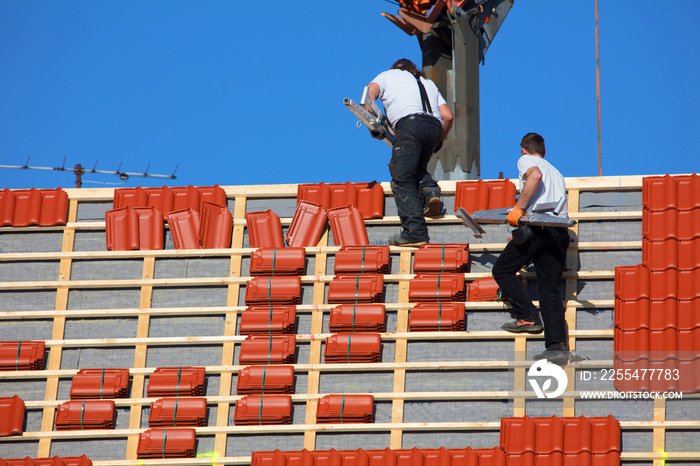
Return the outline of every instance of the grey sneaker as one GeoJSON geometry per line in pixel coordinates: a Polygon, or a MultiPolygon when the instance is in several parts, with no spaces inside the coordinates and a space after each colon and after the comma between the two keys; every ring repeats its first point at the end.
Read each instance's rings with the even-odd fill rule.
{"type": "Polygon", "coordinates": [[[570,353],[563,344],[559,343],[553,343],[542,352],[534,357],[535,360],[540,360],[545,359],[549,362],[561,366],[565,366],[568,364],[569,358],[570,353]]]}
{"type": "Polygon", "coordinates": [[[393,246],[413,246],[417,247],[428,242],[428,240],[416,241],[407,239],[400,233],[393,236],[388,239],[388,243],[393,246]]]}
{"type": "Polygon", "coordinates": [[[523,333],[538,334],[543,332],[543,327],[539,319],[532,319],[528,320],[520,319],[513,322],[509,322],[505,324],[501,327],[502,329],[512,333],[523,333]]]}

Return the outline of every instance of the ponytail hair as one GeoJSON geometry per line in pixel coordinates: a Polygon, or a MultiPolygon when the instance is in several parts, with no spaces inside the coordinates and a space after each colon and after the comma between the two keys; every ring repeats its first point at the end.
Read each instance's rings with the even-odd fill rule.
{"type": "Polygon", "coordinates": [[[418,70],[415,64],[411,60],[404,58],[398,60],[393,64],[391,69],[396,69],[403,70],[407,71],[411,73],[415,76],[426,78],[425,74],[422,70],[418,70]]]}

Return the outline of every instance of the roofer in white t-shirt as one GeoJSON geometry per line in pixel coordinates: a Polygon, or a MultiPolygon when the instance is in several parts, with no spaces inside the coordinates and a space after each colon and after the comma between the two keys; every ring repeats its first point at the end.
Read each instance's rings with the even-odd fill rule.
{"type": "MultiPolygon", "coordinates": [[[[430,241],[424,216],[436,216],[442,213],[442,205],[438,184],[427,171],[427,165],[432,155],[439,150],[452,124],[453,116],[451,111],[434,83],[430,80],[408,59],[401,59],[393,64],[392,69],[381,73],[369,84],[369,95],[373,100],[381,99],[387,117],[395,132],[395,136],[389,168],[392,179],[390,184],[402,225],[402,231],[388,239],[389,244],[399,246],[414,246],[430,241]]],[[[376,132],[373,137],[382,138],[376,132]]]]}
{"type": "MultiPolygon", "coordinates": [[[[545,359],[560,365],[567,365],[569,354],[566,343],[567,328],[565,318],[565,312],[559,292],[559,285],[565,266],[569,237],[567,228],[534,226],[529,226],[533,236],[517,245],[515,240],[510,240],[494,265],[492,273],[502,292],[510,301],[515,322],[508,322],[501,327],[508,332],[538,334],[542,332],[544,321],[545,351],[535,357],[536,360],[545,359]],[[536,274],[540,308],[535,307],[525,288],[515,274],[531,261],[534,265],[536,274]]],[[[551,202],[556,203],[566,196],[566,188],[564,178],[557,169],[544,159],[546,150],[543,137],[535,133],[527,133],[521,141],[521,156],[518,162],[520,185],[520,194],[506,221],[512,226],[518,227],[518,220],[531,205],[551,202]]],[[[567,204],[557,216],[568,217],[567,204]]]]}

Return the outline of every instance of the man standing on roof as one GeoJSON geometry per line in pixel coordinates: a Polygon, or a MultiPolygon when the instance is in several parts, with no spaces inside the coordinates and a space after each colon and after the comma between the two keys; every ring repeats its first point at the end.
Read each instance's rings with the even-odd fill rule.
{"type": "MultiPolygon", "coordinates": [[[[534,226],[529,226],[533,236],[516,244],[515,240],[509,241],[493,267],[492,274],[504,295],[510,300],[515,321],[504,324],[502,328],[508,332],[538,334],[542,332],[544,323],[546,351],[534,357],[536,360],[545,359],[560,365],[567,365],[569,353],[566,346],[566,328],[565,312],[559,292],[559,284],[565,266],[569,237],[567,228],[534,226]],[[516,274],[521,268],[531,262],[535,265],[540,307],[538,311],[516,274]]],[[[517,163],[520,182],[520,194],[512,210],[507,217],[507,222],[514,228],[527,209],[533,205],[543,203],[556,203],[566,196],[565,180],[558,170],[545,160],[545,145],[543,137],[535,133],[527,133],[521,141],[521,156],[517,163]]],[[[566,203],[558,217],[568,217],[566,203]]]]}
{"type": "Polygon", "coordinates": [[[392,68],[379,74],[369,85],[369,95],[374,100],[381,99],[387,117],[395,132],[395,136],[389,168],[392,179],[390,184],[402,225],[402,232],[389,238],[388,244],[398,246],[414,246],[428,242],[429,238],[425,218],[440,215],[442,210],[439,185],[427,171],[427,165],[432,155],[442,147],[442,143],[451,127],[453,119],[453,114],[434,83],[408,59],[401,59],[393,64],[392,68]]]}

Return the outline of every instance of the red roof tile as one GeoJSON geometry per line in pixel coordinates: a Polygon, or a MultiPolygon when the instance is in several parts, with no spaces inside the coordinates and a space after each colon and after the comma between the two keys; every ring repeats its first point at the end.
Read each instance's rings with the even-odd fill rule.
{"type": "Polygon", "coordinates": [[[399,449],[395,450],[396,458],[397,459],[396,464],[398,466],[424,466],[425,459],[422,450],[415,447],[411,449],[399,449]]]}
{"type": "Polygon", "coordinates": [[[380,304],[342,304],[332,309],[330,315],[329,326],[330,332],[353,332],[357,331],[368,332],[384,332],[386,329],[386,314],[384,305],[380,304]]]}
{"type": "Polygon", "coordinates": [[[678,275],[677,279],[678,287],[677,298],[680,300],[693,300],[700,297],[700,263],[698,267],[690,270],[678,270],[678,275]]]}
{"type": "Polygon", "coordinates": [[[648,358],[650,339],[650,333],[647,327],[633,330],[622,330],[615,328],[614,331],[614,352],[643,353],[648,358]]]}
{"type": "Polygon", "coordinates": [[[653,211],[658,211],[676,208],[677,188],[675,180],[669,175],[663,176],[643,177],[642,182],[643,206],[647,209],[653,211]]]}
{"type": "MultiPolygon", "coordinates": [[[[636,373],[641,374],[649,374],[650,365],[648,357],[648,353],[640,352],[633,352],[618,353],[616,352],[613,359],[613,369],[616,373],[623,374],[627,373],[632,374],[636,373]]],[[[628,379],[622,377],[614,379],[614,388],[621,392],[650,391],[650,377],[641,377],[637,379],[632,378],[628,379]]]]}
{"type": "Polygon", "coordinates": [[[696,240],[700,239],[700,207],[696,207],[690,210],[678,211],[677,214],[678,218],[677,221],[676,238],[679,240],[696,240]]]}
{"type": "Polygon", "coordinates": [[[592,433],[592,445],[591,452],[595,454],[613,452],[620,452],[621,433],[619,421],[611,415],[604,417],[587,417],[591,423],[592,433]]]}
{"type": "Polygon", "coordinates": [[[642,262],[650,271],[659,271],[673,268],[678,269],[678,241],[674,238],[663,240],[653,241],[643,238],[642,243],[642,262]]]}
{"type": "Polygon", "coordinates": [[[338,275],[329,283],[327,300],[329,304],[340,303],[376,303],[383,302],[383,275],[375,274],[357,274],[353,275],[338,275]]]}
{"type": "Polygon", "coordinates": [[[614,311],[613,315],[615,327],[624,330],[631,330],[649,327],[650,309],[650,301],[647,299],[640,299],[633,301],[625,301],[618,299],[614,299],[614,311]]]}
{"type": "Polygon", "coordinates": [[[533,418],[535,425],[535,453],[538,455],[543,453],[547,454],[564,451],[564,425],[561,419],[555,415],[550,417],[539,417],[533,418]]]}
{"type": "Polygon", "coordinates": [[[678,270],[690,270],[700,268],[700,238],[696,239],[690,240],[682,240],[678,241],[678,270]]]}
{"type": "Polygon", "coordinates": [[[285,424],[291,424],[291,415],[292,405],[291,396],[287,395],[247,395],[236,402],[234,417],[234,423],[237,425],[262,425],[285,424]]]}
{"type": "Polygon", "coordinates": [[[263,247],[253,251],[251,255],[249,272],[251,276],[264,275],[303,275],[305,271],[306,252],[304,248],[263,247]]]}
{"type": "Polygon", "coordinates": [[[63,460],[65,466],[92,466],[92,461],[85,455],[80,456],[70,457],[64,457],[60,458],[63,460]]]}
{"type": "Polygon", "coordinates": [[[642,237],[651,241],[659,241],[669,239],[677,239],[678,223],[678,211],[674,209],[658,210],[654,211],[646,209],[642,209],[642,237]]]}
{"type": "Polygon", "coordinates": [[[0,370],[8,371],[21,370],[40,370],[44,368],[45,362],[45,341],[2,341],[0,344],[0,370]]]}
{"type": "Polygon", "coordinates": [[[355,450],[343,450],[339,451],[341,458],[341,464],[344,466],[369,466],[369,457],[365,451],[361,449],[355,450]]]}
{"type": "Polygon", "coordinates": [[[314,466],[315,458],[311,451],[304,449],[299,451],[287,451],[283,452],[284,456],[286,460],[286,466],[314,466]]]}
{"type": "Polygon", "coordinates": [[[140,434],[137,450],[137,458],[142,459],[174,458],[195,457],[195,444],[196,436],[195,429],[189,428],[152,428],[140,434]]]}
{"type": "Polygon", "coordinates": [[[352,394],[344,395],[326,395],[319,400],[318,408],[316,418],[316,423],[371,423],[374,419],[374,399],[372,395],[352,394]]]}
{"type": "Polygon", "coordinates": [[[678,306],[677,311],[677,328],[680,330],[692,330],[700,327],[700,297],[689,300],[678,300],[677,303],[678,306]]]}
{"type": "Polygon", "coordinates": [[[201,249],[199,233],[200,229],[200,220],[199,213],[191,208],[187,208],[182,210],[177,210],[166,214],[168,224],[175,249],[201,249]]]}
{"type": "Polygon", "coordinates": [[[563,451],[568,455],[576,454],[585,452],[590,454],[592,443],[592,427],[590,421],[584,416],[578,417],[566,417],[560,418],[563,424],[564,436],[563,451]]]}
{"type": "Polygon", "coordinates": [[[245,301],[246,305],[257,304],[297,304],[301,302],[301,280],[299,276],[261,276],[254,277],[246,283],[245,301]]]}
{"type": "Polygon", "coordinates": [[[451,466],[452,462],[452,458],[449,451],[443,447],[438,448],[430,449],[425,448],[421,450],[424,456],[424,466],[451,466]]]}
{"type": "Polygon", "coordinates": [[[155,207],[146,207],[144,208],[135,208],[133,209],[136,214],[138,219],[139,241],[139,250],[162,250],[164,247],[164,218],[161,212],[155,207]]]}
{"type": "Polygon", "coordinates": [[[535,453],[536,429],[535,422],[530,418],[526,416],[524,417],[501,417],[500,440],[499,446],[508,454],[521,454],[527,452],[535,453]]]}
{"type": "Polygon", "coordinates": [[[329,186],[322,182],[317,184],[299,184],[297,190],[297,207],[301,201],[309,202],[321,206],[326,210],[331,207],[331,195],[329,186]]]}
{"type": "Polygon", "coordinates": [[[317,204],[306,201],[299,201],[285,238],[288,245],[292,247],[313,247],[317,245],[325,227],[327,216],[326,211],[322,205],[317,204]]]}
{"type": "Polygon", "coordinates": [[[360,212],[356,207],[350,206],[343,206],[329,209],[327,213],[333,237],[334,244],[341,247],[348,246],[356,246],[369,245],[369,242],[363,218],[360,212]]]}
{"type": "Polygon", "coordinates": [[[173,195],[173,211],[180,211],[190,209],[199,213],[201,204],[200,193],[194,186],[191,185],[186,187],[175,187],[171,188],[173,195]]]}
{"type": "Polygon", "coordinates": [[[465,298],[465,288],[464,275],[455,273],[419,273],[410,281],[409,298],[410,302],[441,301],[463,301],[465,298]]]}
{"type": "Polygon", "coordinates": [[[476,181],[459,181],[456,183],[454,208],[456,212],[460,208],[464,208],[467,212],[471,214],[477,211],[488,209],[489,189],[488,185],[481,179],[476,181]]]}
{"type": "Polygon", "coordinates": [[[324,358],[326,363],[344,363],[367,362],[380,362],[381,358],[381,336],[377,333],[339,333],[334,334],[327,338],[324,349],[324,358]]]}
{"type": "MultiPolygon", "coordinates": [[[[148,196],[146,191],[141,187],[138,186],[133,188],[118,188],[114,190],[113,203],[113,210],[129,207],[135,208],[136,207],[148,207],[148,196]]],[[[172,207],[172,203],[171,201],[170,207],[172,207]]],[[[172,192],[171,197],[172,199],[172,192]]]]}
{"type": "Polygon", "coordinates": [[[295,333],[296,306],[292,305],[272,305],[264,306],[249,306],[241,316],[239,327],[239,332],[241,335],[262,334],[290,334],[295,333]]]}
{"type": "Polygon", "coordinates": [[[296,340],[296,335],[271,335],[267,336],[257,335],[250,335],[241,344],[240,348],[239,363],[243,365],[272,364],[290,364],[295,362],[296,340]]]}
{"type": "Polygon", "coordinates": [[[199,235],[200,243],[204,249],[218,249],[229,248],[231,244],[233,221],[232,215],[227,206],[215,204],[208,202],[202,202],[199,235]]]}
{"type": "Polygon", "coordinates": [[[470,268],[469,251],[469,244],[448,244],[428,243],[420,246],[414,254],[414,258],[413,269],[415,273],[424,272],[469,272],[470,268]]]}
{"type": "Polygon", "coordinates": [[[678,330],[677,335],[677,351],[679,352],[679,356],[683,359],[690,359],[685,355],[692,355],[692,357],[700,353],[700,326],[686,330],[678,330]]]}
{"type": "Polygon", "coordinates": [[[275,247],[280,248],[285,247],[280,218],[273,211],[267,210],[268,211],[253,212],[245,213],[250,246],[255,248],[264,247],[275,247]]]}
{"type": "MultiPolygon", "coordinates": [[[[154,187],[144,188],[147,198],[147,206],[157,208],[161,213],[166,214],[174,210],[174,198],[172,190],[169,187],[165,186],[160,188],[154,187]]],[[[132,206],[135,207],[142,207],[140,206],[132,206]]]]}
{"type": "Polygon", "coordinates": [[[238,372],[237,383],[236,387],[238,395],[249,394],[290,394],[294,392],[294,370],[293,366],[269,365],[271,366],[249,366],[243,369],[238,372]]]}
{"type": "Polygon", "coordinates": [[[200,186],[196,188],[200,195],[200,205],[207,203],[227,207],[227,197],[225,191],[218,184],[213,186],[200,186]]]}
{"type": "Polygon", "coordinates": [[[45,226],[65,225],[67,223],[68,209],[69,202],[67,193],[60,187],[55,189],[44,189],[40,190],[42,198],[41,207],[40,219],[39,226],[45,226]]]}
{"type": "Polygon", "coordinates": [[[330,206],[326,204],[327,211],[328,210],[340,207],[350,206],[357,207],[358,192],[355,186],[349,182],[344,183],[332,183],[327,185],[330,192],[330,200],[331,198],[330,206]]]}
{"type": "Polygon", "coordinates": [[[105,213],[106,231],[106,249],[112,251],[139,250],[139,218],[136,212],[130,207],[125,207],[108,211],[105,213]]]}
{"type": "Polygon", "coordinates": [[[41,216],[41,208],[42,196],[38,189],[33,188],[28,190],[17,190],[13,191],[15,198],[15,204],[13,226],[20,227],[35,225],[39,225],[41,216]]]}
{"type": "Polygon", "coordinates": [[[470,282],[467,289],[467,301],[474,302],[504,301],[508,301],[507,297],[501,294],[499,287],[495,280],[491,277],[483,277],[470,282]]]}
{"type": "Polygon", "coordinates": [[[341,248],[335,255],[334,274],[361,273],[389,273],[389,267],[390,251],[389,246],[374,246],[363,245],[361,246],[346,246],[341,248]]]}
{"type": "Polygon", "coordinates": [[[253,451],[251,457],[251,466],[286,466],[286,458],[284,453],[278,449],[273,451],[253,451]]]}
{"type": "Polygon", "coordinates": [[[116,417],[116,413],[114,401],[110,400],[70,400],[58,406],[55,422],[55,430],[113,429],[115,424],[116,417]]]}
{"type": "Polygon", "coordinates": [[[384,191],[381,185],[375,181],[368,183],[354,183],[358,193],[357,207],[361,212],[364,219],[382,218],[384,215],[384,191]]]}
{"type": "Polygon", "coordinates": [[[649,270],[641,264],[639,265],[631,266],[615,267],[615,276],[614,280],[615,294],[616,298],[626,301],[632,301],[644,298],[649,298],[649,270]]]}
{"type": "Polygon", "coordinates": [[[369,466],[396,466],[396,455],[391,449],[387,448],[382,450],[365,450],[369,458],[369,466]]]}
{"type": "Polygon", "coordinates": [[[58,456],[46,458],[34,458],[33,461],[36,466],[65,466],[65,462],[63,458],[58,456]]]}
{"type": "Polygon", "coordinates": [[[25,406],[24,401],[16,395],[12,397],[4,397],[0,398],[0,437],[19,435],[23,433],[25,406]]]}
{"type": "Polygon", "coordinates": [[[12,226],[14,218],[15,202],[15,194],[8,188],[0,190],[0,226],[12,226]]]}
{"type": "MultiPolygon", "coordinates": [[[[341,466],[342,459],[340,453],[334,449],[328,450],[315,450],[310,452],[313,458],[315,466],[341,466]]],[[[289,462],[289,456],[288,458],[288,464],[289,462]]]]}
{"type": "Polygon", "coordinates": [[[70,394],[70,399],[91,399],[114,398],[124,398],[128,397],[129,376],[129,369],[124,369],[103,368],[101,369],[80,369],[72,379],[70,394]]]}
{"type": "Polygon", "coordinates": [[[151,403],[148,417],[149,427],[193,427],[206,425],[206,418],[207,402],[206,398],[178,397],[174,398],[163,398],[151,403]]]}
{"type": "MultiPolygon", "coordinates": [[[[679,374],[677,390],[686,393],[691,393],[700,392],[700,359],[696,355],[695,359],[679,360],[678,363],[679,374]]],[[[694,355],[698,354],[696,351],[694,355]]]]}
{"type": "Polygon", "coordinates": [[[204,383],[205,369],[200,367],[164,367],[156,369],[148,378],[147,397],[195,396],[204,396],[204,383]]]}

